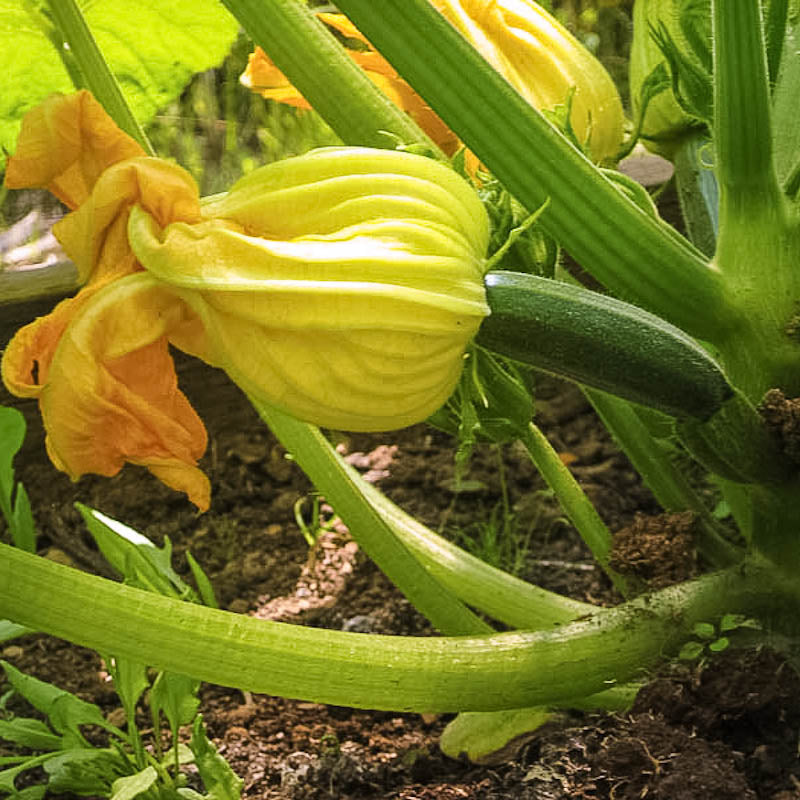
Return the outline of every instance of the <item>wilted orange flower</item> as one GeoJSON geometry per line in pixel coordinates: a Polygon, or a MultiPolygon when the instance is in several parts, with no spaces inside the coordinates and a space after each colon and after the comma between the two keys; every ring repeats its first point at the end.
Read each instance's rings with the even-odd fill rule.
{"type": "Polygon", "coordinates": [[[84,286],[75,297],[62,301],[52,312],[21,329],[7,347],[2,360],[2,377],[9,390],[20,396],[37,397],[47,433],[47,450],[54,464],[75,479],[86,472],[114,476],[127,461],[145,466],[171,487],[185,492],[199,508],[208,508],[210,493],[208,479],[196,465],[207,445],[205,428],[179,388],[168,347],[166,319],[187,313],[176,298],[147,303],[135,302],[130,294],[121,304],[113,302],[120,278],[142,271],[127,241],[127,224],[131,206],[139,204],[164,223],[181,220],[191,223],[199,218],[199,196],[189,174],[163,160],[146,157],[140,145],[116,126],[98,102],[86,90],[69,96],[53,95],[24,118],[16,152],[8,161],[5,182],[9,188],[47,187],[72,210],[53,227],[68,256],[74,261],[84,286]]]}
{"type": "MultiPolygon", "coordinates": [[[[579,141],[586,144],[589,153],[596,162],[615,157],[622,142],[624,117],[620,98],[611,78],[597,59],[556,20],[532,0],[430,0],[433,5],[530,104],[541,110],[551,110],[566,103],[572,90],[570,123],[579,141]]],[[[348,39],[359,41],[365,49],[347,49],[348,54],[395,104],[404,109],[446,154],[451,155],[461,146],[458,138],[353,25],[347,18],[340,14],[319,13],[317,17],[348,39]]],[[[242,83],[266,98],[303,108],[311,107],[262,50],[257,46],[241,79],[242,83]]],[[[470,153],[470,164],[477,163],[470,153]]]]}

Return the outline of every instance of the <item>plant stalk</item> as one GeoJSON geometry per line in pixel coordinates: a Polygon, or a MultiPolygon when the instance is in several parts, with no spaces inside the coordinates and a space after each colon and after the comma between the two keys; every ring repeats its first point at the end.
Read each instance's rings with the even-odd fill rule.
{"type": "Polygon", "coordinates": [[[552,631],[504,633],[477,637],[422,638],[345,633],[267,621],[170,599],[95,577],[2,544],[0,552],[0,615],[101,652],[110,652],[209,682],[309,701],[368,708],[426,712],[483,711],[558,703],[564,699],[589,695],[633,678],[684,643],[696,622],[717,620],[726,613],[741,613],[797,630],[800,591],[796,582],[756,563],[677,585],[552,631]]]}
{"type": "Polygon", "coordinates": [[[360,492],[352,475],[342,469],[340,460],[318,429],[251,398],[252,403],[263,420],[292,455],[294,459],[348,526],[353,537],[389,578],[406,596],[410,602],[442,632],[449,635],[472,635],[490,632],[492,628],[473,613],[447,588],[438,582],[418,561],[360,492]]]}
{"type": "Polygon", "coordinates": [[[520,439],[535,466],[554,493],[566,515],[575,527],[595,559],[609,578],[614,586],[624,597],[627,593],[627,585],[624,577],[610,567],[609,561],[612,545],[612,536],[605,524],[574,477],[539,428],[531,423],[520,439]]]}
{"type": "Polygon", "coordinates": [[[700,497],[683,474],[673,462],[664,445],[651,435],[647,427],[633,407],[625,401],[608,394],[584,388],[584,392],[605,425],[663,508],[667,511],[680,511],[689,510],[697,514],[697,549],[715,567],[731,566],[741,561],[744,553],[723,537],[716,522],[700,497]]]}
{"type": "Polygon", "coordinates": [[[712,13],[714,52],[714,139],[716,170],[724,200],[736,194],[778,194],[778,183],[773,157],[770,86],[759,0],[739,0],[732,2],[712,0],[712,13]]]}
{"type": "Polygon", "coordinates": [[[293,0],[223,0],[224,4],[239,21],[253,41],[264,49],[276,65],[346,144],[394,149],[398,140],[405,144],[422,144],[443,158],[437,147],[406,113],[393,104],[346,53],[343,47],[304,3],[293,0]]]}
{"type": "Polygon", "coordinates": [[[466,603],[511,627],[538,630],[561,625],[596,611],[596,607],[548,591],[513,576],[488,564],[440,536],[398,507],[374,486],[366,482],[340,458],[341,467],[349,472],[365,498],[433,576],[466,603]]]}

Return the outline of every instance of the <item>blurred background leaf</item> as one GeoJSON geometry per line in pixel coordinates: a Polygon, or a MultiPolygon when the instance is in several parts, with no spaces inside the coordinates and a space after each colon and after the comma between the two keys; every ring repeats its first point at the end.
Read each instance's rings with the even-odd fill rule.
{"type": "MultiPolygon", "coordinates": [[[[215,0],[174,0],[167,4],[150,0],[83,0],[81,6],[101,50],[110,64],[137,119],[144,124],[151,120],[159,109],[181,93],[194,74],[217,65],[224,59],[237,35],[239,23],[215,0]]],[[[6,153],[14,150],[20,121],[25,112],[54,91],[69,92],[74,87],[68,71],[70,60],[49,17],[46,4],[35,0],[0,0],[0,144],[6,153]]]]}

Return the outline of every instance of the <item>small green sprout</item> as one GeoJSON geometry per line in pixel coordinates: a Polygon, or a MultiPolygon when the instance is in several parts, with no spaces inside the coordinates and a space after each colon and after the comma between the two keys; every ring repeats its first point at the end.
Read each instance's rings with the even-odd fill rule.
{"type": "Polygon", "coordinates": [[[739,629],[748,628],[757,630],[761,627],[757,621],[740,614],[725,614],[717,625],[706,622],[698,622],[693,627],[693,632],[697,639],[690,640],[683,645],[678,654],[678,659],[684,661],[696,661],[724,651],[730,646],[731,642],[728,635],[739,629]]]}

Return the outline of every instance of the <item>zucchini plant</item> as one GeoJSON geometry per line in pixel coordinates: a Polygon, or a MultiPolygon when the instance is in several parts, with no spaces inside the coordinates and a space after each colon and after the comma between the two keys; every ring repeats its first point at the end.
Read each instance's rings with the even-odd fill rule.
{"type": "MultiPolygon", "coordinates": [[[[687,645],[700,625],[718,625],[731,615],[756,621],[758,636],[796,651],[800,602],[800,491],[795,435],[800,376],[798,321],[800,242],[797,207],[800,148],[793,117],[800,61],[793,44],[798,20],[787,3],[711,2],[705,17],[684,18],[681,3],[641,4],[636,37],[658,36],[660,47],[642,93],[671,92],[690,122],[675,150],[683,187],[713,213],[689,226],[697,245],[668,226],[635,191],[590,161],[571,121],[569,91],[555,114],[542,113],[483,56],[454,20],[479,19],[504,36],[516,23],[534,25],[540,10],[521,22],[512,15],[532,3],[339,0],[338,7],[524,210],[604,288],[602,292],[579,286],[562,270],[548,277],[491,268],[482,279],[488,316],[477,299],[479,349],[580,383],[607,425],[666,510],[692,510],[698,517],[698,546],[711,568],[702,577],[637,597],[608,563],[612,536],[531,419],[531,405],[513,374],[483,355],[473,410],[484,430],[519,438],[625,600],[615,608],[599,608],[546,591],[478,561],[403,512],[344,464],[314,423],[313,409],[285,399],[302,393],[302,374],[277,398],[262,392],[257,379],[218,357],[364,549],[444,636],[422,639],[305,629],[182,603],[90,576],[4,546],[0,563],[0,616],[99,650],[212,682],[308,700],[360,707],[439,712],[504,712],[534,707],[625,707],[642,672],[687,645]],[[733,514],[739,539],[722,532],[704,501],[672,462],[660,437],[665,427],[708,472],[733,514]],[[674,14],[662,21],[652,15],[667,6],[674,14]],[[693,59],[681,58],[681,46],[695,47],[693,59]],[[669,34],[675,23],[694,36],[669,34]],[[486,617],[512,629],[497,633],[486,617]]],[[[164,337],[211,362],[246,336],[229,319],[262,314],[235,292],[278,278],[267,271],[243,278],[229,250],[208,248],[184,268],[152,255],[171,242],[167,228],[198,242],[210,230],[247,249],[264,234],[246,215],[203,216],[236,202],[217,198],[167,211],[169,192],[159,208],[136,208],[114,231],[137,258],[135,273],[98,286],[86,266],[86,305],[106,314],[106,330],[135,316],[115,316],[115,299],[134,289],[163,327],[149,339],[135,339],[136,353],[164,337]],[[171,281],[176,306],[151,298],[171,281]]],[[[384,95],[305,5],[295,0],[224,0],[246,31],[348,145],[344,159],[371,158],[350,148],[400,148],[394,157],[445,159],[434,141],[384,95]]],[[[73,1],[49,3],[87,87],[138,143],[133,159],[146,156],[147,144],[121,113],[113,79],[73,1]]],[[[465,325],[442,311],[474,294],[474,283],[415,286],[386,252],[364,274],[383,273],[393,299],[409,288],[430,291],[431,325],[465,325]]],[[[424,227],[451,257],[458,240],[462,268],[487,241],[478,210],[456,234],[428,211],[424,227]]],[[[127,454],[184,492],[189,484],[176,478],[175,457],[193,468],[194,446],[162,456],[127,454]]],[[[313,315],[289,314],[275,301],[270,309],[292,333],[315,331],[313,315]]],[[[306,230],[297,222],[305,246],[350,235],[326,229],[306,230]]],[[[99,361],[110,353],[92,350],[89,328],[67,326],[99,361]]],[[[318,290],[317,248],[304,275],[305,289],[318,290]]],[[[431,161],[431,182],[450,183],[456,175],[431,161]]],[[[309,175],[328,156],[318,156],[286,170],[309,175]]],[[[442,368],[429,351],[414,351],[438,375],[442,368]]],[[[472,202],[445,202],[461,220],[472,202]]],[[[196,431],[196,420],[181,406],[185,431],[196,431]]],[[[68,470],[66,438],[54,460],[68,470]]],[[[555,38],[545,48],[569,54],[569,47],[555,38]]],[[[372,170],[374,193],[390,180],[372,170]]],[[[242,198],[258,181],[244,181],[242,198]]],[[[51,420],[65,411],[50,404],[51,420]]],[[[423,239],[411,231],[412,251],[423,239]]],[[[124,452],[107,469],[119,469],[124,452]]]]}

